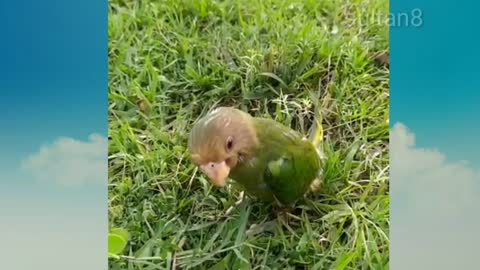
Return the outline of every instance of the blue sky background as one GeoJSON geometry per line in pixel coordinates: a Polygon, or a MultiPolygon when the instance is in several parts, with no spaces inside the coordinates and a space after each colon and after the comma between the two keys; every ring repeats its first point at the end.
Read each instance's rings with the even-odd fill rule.
{"type": "Polygon", "coordinates": [[[425,147],[432,147],[441,149],[451,160],[469,160],[476,168],[480,169],[480,145],[477,141],[480,136],[480,128],[477,111],[480,106],[480,72],[479,68],[480,58],[478,51],[478,36],[473,33],[478,33],[478,3],[474,1],[445,2],[421,0],[421,1],[407,0],[403,1],[390,1],[391,14],[397,14],[418,8],[423,11],[423,26],[417,28],[413,27],[391,27],[390,33],[391,65],[391,104],[391,125],[400,120],[415,131],[418,144],[425,147]]]}
{"type": "MultiPolygon", "coordinates": [[[[28,1],[0,2],[0,23],[2,30],[2,40],[0,49],[3,53],[0,63],[0,85],[2,97],[0,103],[3,112],[0,117],[4,130],[0,135],[0,144],[1,154],[0,172],[13,180],[19,177],[15,169],[26,155],[33,153],[43,144],[53,142],[58,136],[65,136],[77,139],[86,139],[91,132],[107,135],[107,32],[106,2],[89,0],[74,4],[50,1],[28,1]]],[[[28,183],[24,181],[9,181],[2,176],[0,180],[2,193],[7,191],[4,187],[11,189],[28,183]]]]}
{"type": "Polygon", "coordinates": [[[390,55],[391,59],[390,80],[390,122],[392,129],[390,135],[390,198],[391,219],[390,234],[390,270],[454,269],[478,269],[475,251],[480,240],[480,178],[480,166],[479,147],[480,130],[478,115],[480,96],[480,78],[478,44],[477,40],[479,3],[474,1],[447,2],[420,0],[390,1],[390,12],[393,16],[419,8],[422,12],[423,25],[419,27],[390,27],[390,55]],[[458,162],[464,160],[468,163],[458,162]]]}
{"type": "MultiPolygon", "coordinates": [[[[97,169],[91,176],[106,175],[102,179],[75,186],[62,185],[51,181],[42,182],[29,172],[21,169],[22,162],[30,155],[35,155],[43,145],[54,150],[55,143],[61,136],[73,139],[68,145],[73,145],[77,142],[88,143],[89,135],[94,133],[107,137],[107,1],[88,0],[72,2],[66,1],[20,1],[0,1],[0,50],[2,54],[0,65],[0,122],[3,128],[0,137],[0,211],[2,243],[0,253],[6,269],[106,269],[107,195],[106,177],[107,167],[93,166],[97,161],[87,162],[89,157],[82,157],[79,148],[65,149],[79,154],[73,162],[84,161],[86,165],[77,169],[97,169]]],[[[95,159],[107,160],[107,148],[94,145],[89,149],[95,159]]],[[[77,168],[73,167],[66,171],[71,174],[77,168]]]]}

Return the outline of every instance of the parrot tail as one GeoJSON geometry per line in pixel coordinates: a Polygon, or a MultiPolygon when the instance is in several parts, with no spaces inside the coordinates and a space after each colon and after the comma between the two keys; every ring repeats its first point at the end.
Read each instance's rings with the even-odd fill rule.
{"type": "MultiPolygon", "coordinates": [[[[314,105],[314,122],[310,134],[309,139],[315,148],[321,160],[325,160],[325,156],[323,150],[323,128],[322,123],[323,121],[321,112],[320,101],[319,103],[320,97],[312,92],[310,92],[310,96],[314,105]]],[[[317,174],[317,176],[310,185],[310,192],[314,193],[318,193],[321,188],[321,185],[323,177],[323,169],[320,169],[317,174]]]]}
{"type": "Polygon", "coordinates": [[[310,91],[310,95],[314,105],[314,123],[311,130],[309,139],[317,150],[322,153],[323,135],[322,118],[320,105],[319,104],[319,98],[315,93],[311,92],[310,91]]]}

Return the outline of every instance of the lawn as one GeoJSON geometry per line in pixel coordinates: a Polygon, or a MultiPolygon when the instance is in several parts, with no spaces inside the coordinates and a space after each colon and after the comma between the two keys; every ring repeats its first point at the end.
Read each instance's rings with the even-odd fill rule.
{"type": "Polygon", "coordinates": [[[389,67],[385,60],[389,48],[388,31],[388,0],[312,1],[207,1],[153,1],[109,0],[109,111],[109,226],[124,228],[129,232],[129,240],[119,259],[109,259],[109,269],[388,269],[389,255],[389,67]],[[288,216],[275,216],[272,207],[252,198],[225,217],[224,212],[237,200],[239,190],[214,188],[190,161],[186,147],[188,135],[194,121],[214,106],[231,104],[256,116],[270,117],[305,134],[310,130],[314,107],[308,91],[319,94],[323,119],[325,160],[322,186],[319,194],[308,194],[288,216]],[[275,220],[274,226],[257,233],[252,226],[275,220]]]}

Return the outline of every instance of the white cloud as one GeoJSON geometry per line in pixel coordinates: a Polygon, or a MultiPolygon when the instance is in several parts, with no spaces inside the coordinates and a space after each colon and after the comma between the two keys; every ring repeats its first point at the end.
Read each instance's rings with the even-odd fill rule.
{"type": "Polygon", "coordinates": [[[62,270],[67,269],[74,270],[97,269],[107,269],[107,245],[106,236],[108,228],[105,215],[103,223],[101,214],[79,216],[60,214],[53,214],[49,212],[42,215],[36,214],[29,215],[21,214],[10,216],[2,216],[0,227],[2,242],[0,249],[2,261],[2,269],[13,269],[20,270],[39,269],[62,270]]]}
{"type": "Polygon", "coordinates": [[[1,269],[24,270],[38,269],[59,270],[75,270],[108,269],[107,260],[107,253],[108,209],[107,198],[89,188],[85,189],[58,189],[55,185],[38,189],[32,184],[28,185],[22,185],[23,189],[8,189],[8,193],[0,194],[0,234],[1,238],[0,247],[1,269]]]}
{"type": "Polygon", "coordinates": [[[89,136],[88,141],[81,141],[70,138],[60,137],[51,144],[42,146],[38,152],[31,155],[22,162],[21,167],[32,175],[32,177],[40,181],[50,181],[65,185],[79,185],[87,183],[107,183],[107,152],[108,142],[107,138],[97,134],[93,134],[89,136]]]}
{"type": "Polygon", "coordinates": [[[415,135],[403,124],[397,123],[391,132],[390,138],[391,170],[391,261],[390,265],[392,270],[415,269],[427,270],[432,269],[438,270],[447,269],[477,269],[476,257],[477,245],[480,241],[480,212],[478,208],[480,204],[480,174],[469,166],[467,162],[456,162],[448,160],[446,156],[435,149],[423,149],[415,146],[415,135]]]}

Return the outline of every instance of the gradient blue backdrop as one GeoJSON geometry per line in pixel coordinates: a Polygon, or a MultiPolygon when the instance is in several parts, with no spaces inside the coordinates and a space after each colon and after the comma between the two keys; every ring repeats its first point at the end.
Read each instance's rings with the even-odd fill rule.
{"type": "Polygon", "coordinates": [[[478,118],[480,94],[480,75],[478,45],[478,20],[479,1],[474,1],[392,0],[390,4],[392,18],[398,18],[399,13],[407,13],[412,18],[412,10],[421,9],[423,24],[419,26],[392,25],[390,29],[390,55],[391,59],[390,80],[390,123],[392,127],[390,145],[391,151],[391,184],[390,269],[426,269],[444,270],[451,269],[479,269],[476,252],[480,237],[480,168],[479,147],[480,130],[478,118]],[[414,137],[414,145],[408,144],[409,139],[414,137]]]}
{"type": "Polygon", "coordinates": [[[410,11],[417,8],[422,11],[423,25],[419,27],[396,27],[392,25],[390,32],[391,68],[391,94],[390,109],[391,125],[400,120],[416,132],[417,142],[420,146],[438,148],[453,160],[468,160],[480,170],[480,144],[476,142],[480,136],[480,129],[478,117],[478,109],[480,105],[480,72],[478,64],[480,60],[478,40],[478,11],[480,6],[478,2],[465,0],[454,2],[399,0],[392,0],[390,4],[390,14],[410,13],[410,11]]]}
{"type": "MultiPolygon", "coordinates": [[[[107,41],[107,1],[90,0],[78,1],[32,1],[21,0],[17,1],[0,1],[0,94],[0,122],[2,127],[0,134],[0,233],[2,240],[0,252],[4,269],[106,269],[107,193],[107,179],[102,183],[91,183],[75,187],[66,187],[50,181],[40,182],[20,169],[21,162],[32,154],[38,153],[42,146],[52,144],[60,137],[66,137],[81,141],[87,141],[90,134],[95,133],[107,137],[107,86],[108,82],[107,41]]],[[[106,146],[104,152],[107,159],[106,146]]]]}
{"type": "MultiPolygon", "coordinates": [[[[0,134],[0,143],[1,155],[0,172],[13,180],[17,177],[15,169],[22,158],[38,150],[41,144],[48,143],[60,136],[65,136],[77,139],[86,139],[91,132],[107,135],[107,15],[107,2],[89,0],[72,3],[47,0],[49,1],[0,1],[0,18],[1,36],[0,49],[2,56],[0,63],[0,87],[1,91],[0,106],[2,113],[0,117],[3,128],[0,134]]],[[[2,177],[0,181],[0,194],[18,186],[33,184],[26,181],[10,181],[2,177]]]]}

